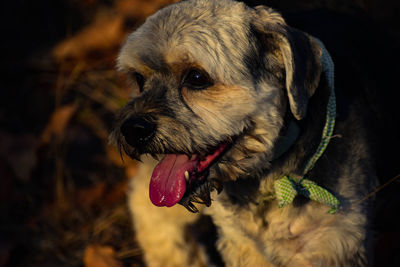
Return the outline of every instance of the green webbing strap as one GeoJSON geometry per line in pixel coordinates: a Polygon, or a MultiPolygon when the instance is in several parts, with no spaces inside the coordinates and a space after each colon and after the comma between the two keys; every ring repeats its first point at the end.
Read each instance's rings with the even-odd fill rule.
{"type": "Polygon", "coordinates": [[[319,186],[314,182],[305,178],[305,176],[314,166],[316,162],[321,156],[326,149],[332,136],[335,123],[336,111],[336,101],[334,89],[334,65],[330,56],[322,42],[317,39],[315,39],[319,44],[322,49],[321,62],[322,66],[322,70],[326,77],[330,91],[330,95],[328,100],[326,118],[326,122],[322,134],[321,141],[316,151],[306,164],[302,173],[302,178],[297,181],[287,175],[275,181],[274,186],[275,192],[279,207],[283,207],[291,203],[298,194],[302,195],[310,199],[331,207],[330,213],[335,213],[340,205],[339,201],[335,196],[325,189],[319,186]]]}
{"type": "Polygon", "coordinates": [[[278,202],[278,206],[281,208],[291,203],[298,194],[306,197],[312,200],[326,205],[330,207],[329,213],[335,213],[337,210],[340,204],[338,200],[335,196],[325,189],[319,186],[314,182],[310,180],[303,178],[298,182],[288,176],[284,176],[284,177],[274,182],[274,187],[278,202]]]}
{"type": "Polygon", "coordinates": [[[334,89],[334,65],[332,60],[329,54],[323,44],[317,39],[322,49],[321,63],[322,67],[322,71],[324,72],[328,82],[328,86],[330,87],[330,94],[327,106],[326,121],[323,131],[321,141],[318,147],[316,152],[310,160],[306,164],[302,173],[305,175],[308,171],[312,169],[316,162],[321,156],[325,150],[328,145],[332,135],[335,123],[336,111],[336,99],[334,89]]]}

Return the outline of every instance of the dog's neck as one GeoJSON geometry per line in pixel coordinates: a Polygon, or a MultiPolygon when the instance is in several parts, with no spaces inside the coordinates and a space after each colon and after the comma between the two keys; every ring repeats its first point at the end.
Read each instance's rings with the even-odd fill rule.
{"type": "MultiPolygon", "coordinates": [[[[302,135],[293,147],[293,151],[297,151],[296,156],[302,154],[303,162],[299,161],[299,156],[287,162],[297,162],[296,169],[278,168],[281,172],[273,180],[273,188],[268,194],[261,194],[260,198],[265,200],[264,196],[276,198],[280,207],[286,206],[292,202],[297,195],[302,195],[309,199],[314,200],[331,207],[330,213],[335,213],[339,206],[339,200],[327,190],[316,183],[310,178],[308,173],[312,170],[315,164],[324,152],[328,145],[332,135],[335,123],[336,109],[336,104],[333,79],[333,63],[329,54],[326,50],[321,42],[322,54],[321,60],[324,74],[321,78],[322,85],[325,84],[321,89],[328,88],[328,96],[325,108],[326,112],[325,122],[323,124],[322,135],[311,137],[310,133],[314,132],[306,129],[313,129],[313,127],[305,127],[302,135]],[[319,145],[313,151],[308,149],[306,145],[303,140],[315,140],[317,136],[319,145]],[[302,144],[305,148],[298,146],[302,144]]],[[[314,120],[312,115],[306,121],[304,126],[312,126],[314,120]]],[[[285,159],[279,159],[280,154],[276,153],[278,160],[284,165],[287,157],[282,157],[285,159]]],[[[280,151],[280,147],[285,147],[278,143],[276,151],[280,151]]],[[[287,132],[293,135],[290,131],[298,131],[288,129],[287,132]]]]}
{"type": "Polygon", "coordinates": [[[298,138],[300,134],[300,128],[294,119],[290,119],[287,124],[287,125],[284,130],[284,133],[278,138],[277,143],[275,147],[275,153],[274,151],[273,161],[279,158],[280,157],[291,148],[298,138]]]}

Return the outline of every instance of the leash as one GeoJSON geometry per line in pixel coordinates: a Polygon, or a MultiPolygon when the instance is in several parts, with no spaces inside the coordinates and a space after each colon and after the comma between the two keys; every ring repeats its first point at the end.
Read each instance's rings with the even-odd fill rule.
{"type": "Polygon", "coordinates": [[[302,172],[302,177],[297,181],[289,175],[286,175],[274,182],[275,194],[280,208],[285,206],[291,203],[297,195],[302,195],[314,201],[321,203],[330,207],[329,213],[334,213],[338,210],[340,203],[338,199],[331,193],[327,190],[308,179],[305,176],[314,166],[317,161],[325,151],[332,137],[335,122],[336,112],[336,99],[334,89],[334,64],[328,52],[322,42],[315,38],[322,49],[321,64],[322,62],[322,70],[326,77],[330,91],[330,95],[328,100],[326,117],[326,121],[323,129],[321,141],[315,153],[308,161],[305,165],[302,172]]]}

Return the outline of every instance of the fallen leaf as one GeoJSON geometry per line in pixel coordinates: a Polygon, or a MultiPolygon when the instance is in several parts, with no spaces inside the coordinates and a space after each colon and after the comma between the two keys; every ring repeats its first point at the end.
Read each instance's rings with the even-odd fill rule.
{"type": "Polygon", "coordinates": [[[60,136],[65,130],[70,120],[75,113],[77,109],[76,105],[70,104],[72,105],[66,105],[58,108],[52,115],[50,119],[42,133],[41,140],[41,144],[46,144],[50,142],[53,136],[60,136]]]}
{"type": "Polygon", "coordinates": [[[123,155],[121,155],[117,148],[113,145],[108,145],[106,146],[107,158],[115,165],[121,167],[125,166],[124,165],[123,158],[122,160],[123,155]]]}
{"type": "MultiPolygon", "coordinates": [[[[1,176],[0,183],[0,203],[4,204],[8,206],[10,206],[7,204],[11,203],[15,196],[15,195],[20,193],[15,191],[15,176],[13,171],[12,170],[11,166],[0,156],[0,178],[1,176]]],[[[0,266],[2,266],[1,263],[0,266]]]]}
{"type": "Polygon", "coordinates": [[[137,168],[138,166],[137,161],[132,160],[127,156],[123,154],[122,157],[120,153],[115,146],[109,145],[107,147],[106,145],[107,156],[110,161],[114,164],[119,167],[124,167],[125,169],[125,173],[127,178],[131,178],[135,176],[137,172],[137,168]],[[122,160],[122,158],[123,156],[125,160],[122,160]]]}
{"type": "Polygon", "coordinates": [[[8,262],[9,262],[11,252],[13,245],[1,242],[0,243],[0,267],[7,266],[8,262]]]}
{"type": "Polygon", "coordinates": [[[116,253],[113,247],[109,246],[94,245],[90,245],[85,249],[83,261],[85,267],[122,267],[122,263],[117,260],[116,257],[116,253]]]}
{"type": "Polygon", "coordinates": [[[155,12],[162,7],[167,5],[179,1],[177,0],[118,0],[115,5],[117,12],[124,15],[125,17],[129,17],[134,18],[139,20],[143,20],[150,15],[155,12]]]}
{"type": "Polygon", "coordinates": [[[103,202],[106,204],[120,203],[125,200],[126,196],[126,192],[127,192],[129,187],[128,184],[127,180],[124,180],[124,181],[118,184],[111,190],[105,195],[103,202]]]}
{"type": "Polygon", "coordinates": [[[82,58],[91,51],[102,51],[114,48],[120,44],[125,36],[123,32],[123,24],[124,18],[119,14],[99,13],[95,21],[75,35],[58,44],[53,50],[53,54],[57,60],[61,61],[68,58],[82,58]]]}
{"type": "Polygon", "coordinates": [[[23,134],[17,135],[1,131],[0,132],[0,155],[9,165],[12,169],[13,173],[21,180],[26,181],[30,179],[32,170],[36,167],[37,163],[37,158],[36,154],[37,146],[37,141],[34,135],[27,134],[23,134]]]}
{"type": "Polygon", "coordinates": [[[96,184],[95,185],[88,188],[78,190],[75,194],[76,194],[75,200],[76,200],[77,205],[80,205],[87,208],[93,206],[95,203],[102,202],[104,195],[106,192],[107,187],[105,183],[106,182],[100,182],[96,184]]]}
{"type": "Polygon", "coordinates": [[[98,12],[93,22],[76,34],[60,43],[53,49],[53,56],[59,61],[71,58],[76,59],[80,58],[81,59],[90,54],[90,52],[97,51],[103,51],[112,49],[119,46],[122,43],[126,36],[132,29],[125,29],[125,22],[131,20],[138,22],[142,21],[147,17],[162,7],[178,1],[179,0],[119,0],[115,2],[112,12],[98,12]]]}
{"type": "Polygon", "coordinates": [[[125,171],[126,177],[131,178],[135,176],[136,176],[137,172],[137,163],[133,161],[131,161],[125,165],[125,171]]]}

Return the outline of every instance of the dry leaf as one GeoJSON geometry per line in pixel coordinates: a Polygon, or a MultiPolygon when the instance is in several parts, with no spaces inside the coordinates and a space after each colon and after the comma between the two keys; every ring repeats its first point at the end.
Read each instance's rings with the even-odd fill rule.
{"type": "Polygon", "coordinates": [[[110,191],[106,194],[103,200],[105,204],[111,203],[109,204],[116,203],[120,203],[123,201],[125,201],[126,195],[129,187],[127,181],[127,180],[124,181],[118,184],[110,191]]]}
{"type": "Polygon", "coordinates": [[[20,179],[26,181],[30,179],[32,170],[36,167],[37,163],[37,157],[36,153],[37,147],[37,140],[34,135],[26,134],[16,135],[1,131],[0,132],[0,155],[9,165],[12,169],[14,174],[20,179]]]}
{"type": "Polygon", "coordinates": [[[122,155],[123,158],[124,156],[124,161],[122,160],[121,155],[120,153],[115,146],[108,145],[107,147],[106,145],[107,156],[110,161],[117,166],[126,168],[125,169],[125,173],[127,178],[131,178],[135,176],[137,172],[137,168],[138,166],[137,161],[131,160],[128,156],[124,155],[122,155]]]}
{"type": "Polygon", "coordinates": [[[41,141],[44,145],[50,142],[52,137],[55,136],[60,136],[65,130],[70,120],[75,113],[77,109],[78,108],[74,105],[66,105],[57,109],[52,115],[43,132],[42,131],[41,141]]]}
{"type": "Polygon", "coordinates": [[[82,58],[91,51],[98,51],[111,49],[119,45],[122,41],[124,37],[123,28],[123,24],[124,18],[120,15],[100,13],[95,21],[75,35],[58,44],[53,50],[53,54],[57,60],[61,61],[67,58],[82,58]]]}
{"type": "Polygon", "coordinates": [[[93,206],[93,204],[97,203],[102,201],[107,189],[107,185],[103,182],[100,182],[88,188],[77,190],[75,199],[78,206],[79,205],[80,205],[84,207],[88,207],[93,206]]]}
{"type": "Polygon", "coordinates": [[[89,245],[85,250],[84,255],[84,259],[83,259],[85,267],[122,267],[122,263],[117,260],[116,259],[116,254],[115,249],[109,246],[93,245],[89,245]]]}
{"type": "Polygon", "coordinates": [[[99,12],[94,21],[94,22],[73,36],[58,44],[53,50],[53,54],[57,60],[62,61],[69,58],[83,58],[91,52],[96,51],[103,51],[115,48],[121,44],[125,38],[127,33],[124,24],[126,20],[142,21],[148,16],[155,12],[162,7],[174,2],[178,0],[120,0],[115,2],[114,8],[113,12],[99,12]]]}
{"type": "Polygon", "coordinates": [[[0,266],[7,266],[9,262],[11,252],[12,248],[13,245],[6,243],[1,242],[0,245],[0,266]]]}
{"type": "Polygon", "coordinates": [[[123,167],[124,166],[122,158],[123,157],[115,146],[111,145],[107,145],[106,148],[107,158],[115,165],[119,167],[123,167]]]}
{"type": "Polygon", "coordinates": [[[148,16],[155,12],[162,7],[167,5],[179,1],[177,0],[120,0],[116,2],[116,9],[118,12],[126,17],[134,18],[140,20],[144,20],[148,16]]]}
{"type": "Polygon", "coordinates": [[[125,171],[126,177],[131,178],[135,176],[136,176],[137,172],[137,166],[136,162],[132,161],[131,161],[125,165],[125,171]]]}

